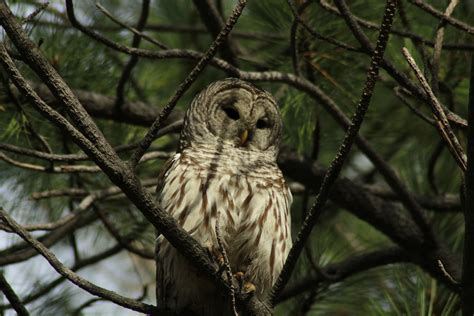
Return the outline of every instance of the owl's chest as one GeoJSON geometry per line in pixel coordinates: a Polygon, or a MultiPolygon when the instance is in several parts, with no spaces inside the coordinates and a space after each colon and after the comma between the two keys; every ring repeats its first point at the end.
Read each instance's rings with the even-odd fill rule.
{"type": "MultiPolygon", "coordinates": [[[[268,211],[268,207],[275,195],[275,191],[285,184],[271,177],[259,177],[260,173],[256,170],[257,176],[216,167],[212,168],[204,168],[200,165],[188,160],[178,159],[165,175],[164,185],[159,196],[161,206],[171,213],[182,227],[193,235],[214,234],[216,220],[218,215],[223,233],[231,238],[235,235],[257,225],[264,212],[268,211]]],[[[275,173],[268,175],[275,176],[275,173]]]]}

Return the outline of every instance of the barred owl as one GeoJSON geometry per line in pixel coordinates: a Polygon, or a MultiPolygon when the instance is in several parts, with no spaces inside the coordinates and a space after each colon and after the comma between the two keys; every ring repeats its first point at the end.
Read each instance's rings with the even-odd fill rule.
{"type": "MultiPolygon", "coordinates": [[[[258,297],[262,298],[269,293],[281,270],[291,246],[290,219],[289,213],[292,197],[276,162],[282,131],[282,121],[275,101],[271,95],[247,82],[236,79],[225,79],[212,84],[196,96],[186,113],[177,153],[168,161],[161,174],[157,192],[158,203],[166,211],[170,213],[187,232],[212,253],[219,253],[215,227],[218,212],[221,236],[233,272],[243,272],[243,278],[258,297]]],[[[159,306],[168,308],[178,314],[225,315],[231,313],[227,297],[202,275],[163,238],[159,236],[157,247],[157,297],[159,306]]]]}

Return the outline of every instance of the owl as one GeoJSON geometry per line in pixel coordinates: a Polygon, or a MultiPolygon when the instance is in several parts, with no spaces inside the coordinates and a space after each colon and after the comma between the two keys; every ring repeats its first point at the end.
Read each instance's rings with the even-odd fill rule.
{"type": "MultiPolygon", "coordinates": [[[[291,221],[289,213],[292,197],[276,161],[282,133],[282,122],[275,99],[268,93],[247,82],[236,79],[226,79],[213,83],[197,95],[186,112],[177,152],[162,169],[157,190],[157,200],[162,209],[170,213],[185,230],[212,254],[219,254],[215,225],[219,215],[220,237],[225,248],[232,271],[240,276],[258,298],[264,298],[270,291],[282,268],[291,246],[291,221]]],[[[163,237],[157,239],[157,298],[159,307],[165,307],[177,314],[212,315],[228,315],[231,311],[227,293],[223,293],[186,259],[163,237]]]]}

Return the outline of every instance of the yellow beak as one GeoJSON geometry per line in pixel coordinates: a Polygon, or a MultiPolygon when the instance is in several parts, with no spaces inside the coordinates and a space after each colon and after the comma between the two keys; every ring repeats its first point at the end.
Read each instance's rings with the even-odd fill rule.
{"type": "Polygon", "coordinates": [[[245,129],[240,136],[240,144],[238,145],[243,146],[246,144],[246,143],[248,139],[248,134],[249,134],[247,129],[245,129]]]}

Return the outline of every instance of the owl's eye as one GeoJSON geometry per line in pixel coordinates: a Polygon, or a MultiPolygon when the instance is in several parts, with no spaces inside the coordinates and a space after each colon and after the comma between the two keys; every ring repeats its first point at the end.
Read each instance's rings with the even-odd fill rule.
{"type": "Polygon", "coordinates": [[[262,129],[269,128],[271,124],[270,123],[268,119],[264,118],[260,119],[259,119],[256,124],[256,128],[258,129],[262,129]]]}
{"type": "Polygon", "coordinates": [[[222,108],[222,109],[230,119],[234,120],[238,120],[240,117],[239,113],[235,108],[228,106],[226,106],[222,108]]]}

